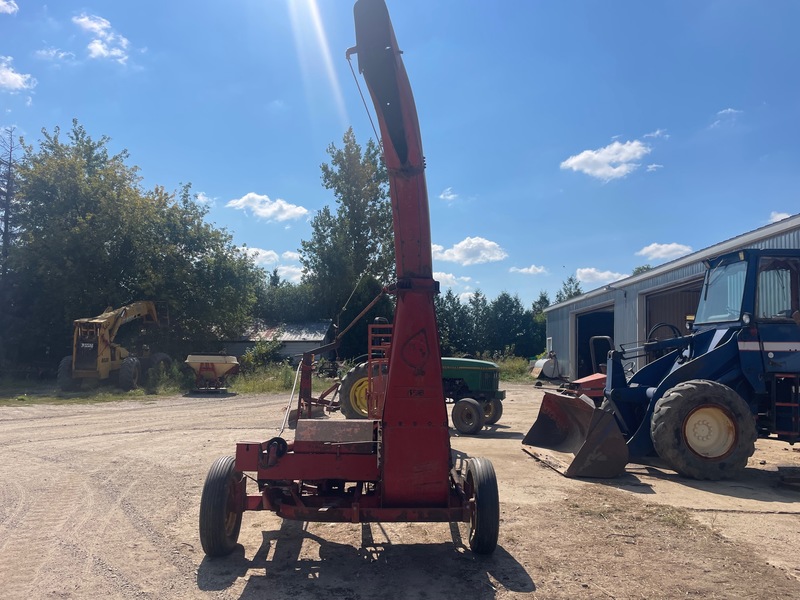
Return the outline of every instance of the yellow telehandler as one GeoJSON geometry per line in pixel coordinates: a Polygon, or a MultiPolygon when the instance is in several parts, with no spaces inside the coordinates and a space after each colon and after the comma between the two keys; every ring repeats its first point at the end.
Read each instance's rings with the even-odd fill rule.
{"type": "Polygon", "coordinates": [[[135,320],[142,319],[144,325],[167,325],[166,310],[158,311],[153,301],[138,301],[116,309],[109,307],[101,314],[95,317],[74,320],[72,354],[63,358],[59,364],[57,380],[60,388],[65,391],[78,389],[83,379],[107,380],[112,377],[117,377],[119,386],[127,391],[138,387],[141,374],[149,369],[163,364],[169,367],[171,360],[168,354],[143,352],[141,357],[136,356],[114,341],[119,330],[122,326],[135,320]]]}

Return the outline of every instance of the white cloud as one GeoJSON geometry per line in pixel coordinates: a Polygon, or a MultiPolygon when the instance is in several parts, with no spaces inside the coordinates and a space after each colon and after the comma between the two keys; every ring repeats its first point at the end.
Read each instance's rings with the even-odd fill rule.
{"type": "Polygon", "coordinates": [[[250,192],[238,199],[230,200],[225,207],[248,211],[248,209],[256,216],[271,222],[274,221],[281,222],[300,218],[308,214],[308,210],[304,207],[291,204],[282,199],[272,200],[267,196],[250,192]]]}
{"type": "Polygon", "coordinates": [[[288,260],[294,260],[299,259],[299,253],[289,251],[283,252],[280,256],[275,251],[252,247],[244,247],[243,250],[254,260],[257,265],[270,271],[276,268],[280,278],[295,283],[300,283],[302,275],[302,266],[294,265],[281,264],[281,259],[288,260]]]}
{"type": "Polygon", "coordinates": [[[37,82],[31,75],[16,72],[12,66],[13,57],[7,56],[0,56],[0,90],[16,93],[25,90],[29,90],[36,86],[37,82]]]}
{"type": "Polygon", "coordinates": [[[509,272],[515,273],[519,273],[531,275],[546,274],[548,273],[545,267],[534,265],[530,265],[532,266],[522,268],[514,267],[509,268],[509,272]]]}
{"type": "Polygon", "coordinates": [[[643,135],[644,138],[660,138],[669,139],[670,135],[663,129],[660,128],[654,131],[643,135]]]}
{"type": "Polygon", "coordinates": [[[683,256],[692,252],[692,248],[686,245],[675,243],[661,244],[657,243],[653,243],[634,253],[639,256],[643,256],[650,260],[664,260],[677,258],[683,256]]]}
{"type": "Polygon", "coordinates": [[[290,281],[292,283],[300,283],[302,276],[303,271],[301,267],[294,265],[283,265],[278,267],[278,274],[282,279],[290,281]]]}
{"type": "Polygon", "coordinates": [[[717,112],[715,121],[708,127],[711,129],[727,126],[731,126],[735,124],[739,116],[743,114],[743,111],[731,108],[727,108],[717,112]]]}
{"type": "Polygon", "coordinates": [[[457,200],[460,197],[454,192],[452,187],[448,187],[443,190],[439,196],[439,199],[449,202],[457,200]]]}
{"type": "Polygon", "coordinates": [[[433,258],[440,260],[459,263],[463,266],[499,261],[505,259],[508,255],[497,243],[480,237],[468,237],[456,244],[451,248],[446,250],[440,245],[432,244],[433,258]]]}
{"type": "Polygon", "coordinates": [[[196,201],[200,204],[205,205],[213,205],[215,198],[209,196],[203,192],[198,192],[195,196],[196,201]]]}
{"type": "Polygon", "coordinates": [[[450,273],[440,272],[434,272],[432,277],[442,285],[442,286],[447,287],[463,286],[467,283],[471,281],[471,277],[459,276],[450,273]]]}
{"type": "Polygon", "coordinates": [[[285,259],[283,260],[299,261],[300,257],[300,253],[293,251],[286,251],[281,254],[281,258],[285,259]]]}
{"type": "Polygon", "coordinates": [[[54,47],[37,50],[34,54],[34,56],[40,59],[52,61],[67,61],[74,60],[75,56],[72,52],[64,51],[54,47]]]}
{"type": "Polygon", "coordinates": [[[565,160],[560,165],[561,169],[570,169],[581,172],[604,181],[608,181],[624,177],[640,165],[635,162],[651,152],[651,148],[637,139],[623,143],[615,141],[607,146],[594,150],[586,150],[565,160]]]}
{"type": "Polygon", "coordinates": [[[468,292],[464,292],[458,295],[458,297],[459,301],[463,304],[468,304],[471,299],[474,295],[475,291],[472,291],[468,292]]]}
{"type": "Polygon", "coordinates": [[[654,172],[664,167],[660,164],[652,163],[654,164],[647,165],[646,170],[648,172],[654,172]]]}
{"type": "Polygon", "coordinates": [[[105,58],[114,60],[121,64],[126,64],[128,57],[129,40],[115,31],[108,20],[98,16],[84,13],[77,17],[73,17],[71,21],[94,38],[89,43],[87,47],[90,58],[105,58]]]}
{"type": "Polygon", "coordinates": [[[622,274],[610,271],[601,271],[595,268],[578,268],[576,271],[576,276],[579,281],[582,282],[594,284],[604,284],[619,280],[628,276],[627,274],[622,274]]]}
{"type": "Polygon", "coordinates": [[[0,0],[0,14],[14,14],[18,12],[19,8],[15,0],[0,0]]]}
{"type": "Polygon", "coordinates": [[[259,266],[265,267],[277,264],[279,261],[278,255],[275,251],[252,247],[245,247],[244,250],[255,262],[259,266]]]}
{"type": "Polygon", "coordinates": [[[774,223],[782,220],[792,216],[788,213],[772,211],[770,215],[769,223],[774,223]]]}

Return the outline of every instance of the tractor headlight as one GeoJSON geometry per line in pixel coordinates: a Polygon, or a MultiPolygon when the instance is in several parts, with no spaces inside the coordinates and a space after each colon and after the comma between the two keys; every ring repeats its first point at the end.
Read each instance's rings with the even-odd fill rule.
{"type": "Polygon", "coordinates": [[[749,313],[744,313],[742,316],[742,321],[745,325],[749,325],[751,321],[751,317],[749,313]]]}

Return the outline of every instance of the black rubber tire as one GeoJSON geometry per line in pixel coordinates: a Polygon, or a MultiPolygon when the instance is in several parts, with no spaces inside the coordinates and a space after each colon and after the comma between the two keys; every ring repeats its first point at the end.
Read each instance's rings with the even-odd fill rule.
{"type": "Polygon", "coordinates": [[[132,356],[128,356],[123,360],[119,370],[119,375],[118,379],[120,387],[126,391],[135,390],[138,386],[141,372],[141,368],[139,359],[132,356]]]}
{"type": "Polygon", "coordinates": [[[236,548],[242,520],[246,481],[240,472],[235,471],[235,460],[231,455],[218,458],[212,465],[205,480],[201,498],[199,518],[199,534],[202,547],[205,554],[211,557],[227,556],[236,548]],[[240,502],[237,507],[237,491],[240,502]]]}
{"type": "Polygon", "coordinates": [[[656,403],[651,423],[651,436],[656,452],[674,470],[684,476],[700,480],[715,480],[735,477],[746,467],[748,459],[754,453],[757,434],[754,417],[747,403],[732,389],[720,383],[699,379],[680,383],[669,390],[656,403]],[[704,441],[702,437],[721,440],[724,448],[709,450],[704,456],[697,448],[693,449],[691,437],[687,436],[687,425],[692,423],[692,417],[696,419],[693,431],[700,441],[704,441]],[[710,411],[707,418],[696,414],[698,410],[710,411]],[[724,428],[731,428],[726,434],[724,428]]]}
{"type": "Polygon", "coordinates": [[[81,379],[74,379],[72,375],[72,356],[66,356],[59,363],[57,374],[57,386],[63,391],[73,391],[79,389],[81,384],[81,379]]]}
{"type": "Polygon", "coordinates": [[[367,363],[360,363],[349,370],[342,380],[339,390],[339,403],[341,412],[347,419],[366,419],[368,416],[366,398],[369,383],[368,378],[368,367],[367,363]]]}
{"type": "Polygon", "coordinates": [[[492,553],[496,549],[499,532],[499,496],[496,475],[492,464],[487,458],[471,458],[466,461],[466,472],[464,484],[464,491],[471,504],[472,511],[471,515],[469,537],[469,546],[474,553],[486,555],[492,553]]]}
{"type": "Polygon", "coordinates": [[[471,398],[462,398],[454,404],[451,414],[452,421],[454,426],[460,433],[468,435],[474,435],[480,432],[484,424],[484,410],[480,403],[476,400],[471,398]]]}
{"type": "Polygon", "coordinates": [[[485,425],[492,425],[498,422],[502,416],[503,412],[503,402],[496,398],[483,402],[484,416],[484,421],[485,425]]]}
{"type": "Polygon", "coordinates": [[[148,370],[158,369],[160,365],[164,365],[165,372],[171,367],[172,363],[172,359],[168,354],[164,353],[155,353],[150,356],[148,366],[148,370]]]}

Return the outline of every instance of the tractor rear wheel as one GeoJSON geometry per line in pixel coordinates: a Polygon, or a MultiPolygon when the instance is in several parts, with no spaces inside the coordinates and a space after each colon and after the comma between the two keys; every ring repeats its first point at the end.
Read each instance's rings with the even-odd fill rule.
{"type": "Polygon", "coordinates": [[[746,402],[732,389],[720,383],[698,379],[681,383],[670,389],[656,404],[651,423],[651,438],[658,455],[680,474],[691,478],[713,480],[735,477],[744,469],[750,456],[754,453],[757,434],[754,418],[746,402]]]}
{"type": "Polygon", "coordinates": [[[503,413],[503,402],[495,397],[494,399],[487,401],[483,403],[484,415],[484,421],[486,425],[493,425],[499,421],[503,413]]]}
{"type": "Polygon", "coordinates": [[[339,390],[339,397],[340,409],[343,415],[349,419],[365,419],[368,415],[368,394],[369,384],[367,363],[361,363],[350,369],[341,382],[339,390]]]}
{"type": "Polygon", "coordinates": [[[235,471],[235,459],[231,456],[224,456],[216,460],[210,469],[204,484],[201,498],[199,520],[199,534],[202,547],[206,555],[213,557],[225,556],[231,553],[236,547],[241,526],[244,504],[246,482],[242,473],[235,471]]]}
{"type": "Polygon", "coordinates": [[[468,435],[473,435],[478,433],[483,428],[484,422],[484,410],[480,403],[476,400],[471,398],[462,398],[454,404],[451,414],[453,424],[459,432],[468,435]]]}
{"type": "Polygon", "coordinates": [[[122,389],[128,391],[138,388],[141,369],[139,359],[132,356],[128,356],[123,361],[119,370],[119,384],[122,389]]]}
{"type": "Polygon", "coordinates": [[[63,391],[73,391],[80,388],[81,383],[81,379],[74,379],[72,375],[72,355],[63,358],[59,364],[57,374],[57,383],[59,388],[63,391]]]}
{"type": "Polygon", "coordinates": [[[471,511],[470,518],[469,545],[471,550],[477,554],[491,554],[496,548],[499,532],[499,496],[496,475],[492,464],[487,458],[471,458],[466,461],[466,474],[464,482],[464,492],[470,504],[471,511]]]}

